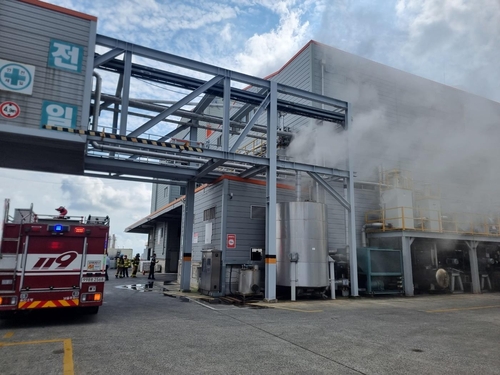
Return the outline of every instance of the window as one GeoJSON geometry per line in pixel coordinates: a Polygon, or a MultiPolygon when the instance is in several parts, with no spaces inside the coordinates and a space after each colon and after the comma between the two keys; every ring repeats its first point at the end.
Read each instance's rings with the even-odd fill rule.
{"type": "Polygon", "coordinates": [[[222,147],[222,135],[218,137],[216,141],[216,146],[218,147],[222,147]]]}
{"type": "Polygon", "coordinates": [[[167,198],[169,193],[169,188],[167,185],[164,189],[164,198],[167,198]]]}
{"type": "Polygon", "coordinates": [[[203,215],[203,221],[206,221],[215,219],[216,209],[217,208],[213,207],[206,210],[204,210],[203,215]]]}
{"type": "Polygon", "coordinates": [[[265,220],[266,216],[266,207],[264,206],[257,206],[251,205],[250,208],[251,208],[250,217],[251,219],[260,220],[265,220]]]}
{"type": "Polygon", "coordinates": [[[263,249],[261,248],[251,248],[251,261],[261,261],[263,258],[263,249]]]}
{"type": "Polygon", "coordinates": [[[182,186],[180,188],[180,194],[181,196],[186,195],[186,187],[182,186]]]}

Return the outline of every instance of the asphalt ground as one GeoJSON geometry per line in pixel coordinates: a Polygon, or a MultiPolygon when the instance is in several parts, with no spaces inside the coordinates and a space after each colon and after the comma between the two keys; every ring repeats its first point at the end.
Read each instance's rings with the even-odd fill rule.
{"type": "Polygon", "coordinates": [[[82,315],[66,310],[50,309],[9,320],[0,320],[0,375],[53,374],[316,374],[500,374],[500,294],[423,296],[410,298],[390,297],[284,302],[269,304],[259,303],[252,307],[240,307],[208,303],[194,293],[181,297],[175,291],[176,285],[165,285],[171,290],[170,297],[164,295],[162,280],[169,276],[159,275],[152,288],[142,288],[148,281],[145,275],[135,279],[111,279],[106,285],[104,304],[97,315],[82,315]]]}

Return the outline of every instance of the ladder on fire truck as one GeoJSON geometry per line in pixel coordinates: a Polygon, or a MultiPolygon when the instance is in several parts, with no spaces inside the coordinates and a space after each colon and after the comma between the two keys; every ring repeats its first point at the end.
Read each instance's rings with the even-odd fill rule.
{"type": "MultiPolygon", "coordinates": [[[[2,230],[0,238],[0,273],[5,274],[12,274],[12,282],[9,289],[8,285],[2,285],[3,291],[11,292],[15,292],[15,284],[16,270],[18,266],[21,236],[21,225],[19,231],[17,238],[4,238],[5,232],[5,225],[10,222],[9,218],[10,206],[10,199],[5,199],[4,204],[4,215],[2,223],[2,230]],[[2,242],[16,242],[16,254],[2,254],[2,242]]],[[[27,217],[33,217],[33,204],[31,204],[30,208],[26,216],[21,213],[21,222],[26,220],[27,217]]]]}

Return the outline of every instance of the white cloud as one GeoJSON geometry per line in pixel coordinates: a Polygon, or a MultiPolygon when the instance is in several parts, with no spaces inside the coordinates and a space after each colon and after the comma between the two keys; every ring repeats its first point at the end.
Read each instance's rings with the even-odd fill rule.
{"type": "Polygon", "coordinates": [[[36,214],[49,215],[56,214],[55,208],[62,205],[68,209],[68,215],[83,216],[93,215],[98,216],[110,216],[110,233],[116,233],[119,247],[131,247],[142,252],[147,235],[123,233],[125,228],[149,213],[151,193],[151,188],[149,184],[110,180],[105,180],[80,176],[67,176],[54,174],[13,170],[0,168],[0,197],[3,199],[7,198],[11,199],[10,210],[11,216],[15,208],[29,208],[32,203],[36,214]]]}
{"type": "Polygon", "coordinates": [[[309,28],[309,23],[301,21],[302,10],[287,10],[282,13],[279,26],[272,30],[266,33],[253,35],[246,43],[244,51],[237,53],[235,58],[238,70],[252,75],[263,76],[273,72],[281,66],[297,52],[307,39],[309,28]]]}

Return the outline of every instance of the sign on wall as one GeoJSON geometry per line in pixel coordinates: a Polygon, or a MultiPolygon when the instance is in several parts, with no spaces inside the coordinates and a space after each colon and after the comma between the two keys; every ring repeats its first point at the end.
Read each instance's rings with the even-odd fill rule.
{"type": "Polygon", "coordinates": [[[228,248],[232,248],[232,249],[236,248],[236,234],[227,234],[227,240],[226,247],[228,248]]]}
{"type": "Polygon", "coordinates": [[[11,91],[21,94],[31,95],[33,90],[33,86],[35,71],[35,67],[31,65],[14,62],[6,60],[0,59],[0,90],[11,91]]]}
{"type": "Polygon", "coordinates": [[[20,112],[21,112],[20,108],[18,104],[12,101],[5,101],[7,102],[0,103],[0,115],[8,119],[13,119],[19,116],[20,112]]]}
{"type": "Polygon", "coordinates": [[[42,110],[41,121],[40,126],[47,125],[59,126],[63,127],[72,128],[76,128],[77,124],[77,117],[78,107],[70,104],[57,102],[47,101],[43,101],[42,106],[42,110]]]}
{"type": "Polygon", "coordinates": [[[51,39],[49,49],[49,54],[47,66],[52,68],[75,72],[76,73],[80,73],[82,69],[83,56],[84,52],[84,47],[71,43],[59,40],[51,39]]]}

